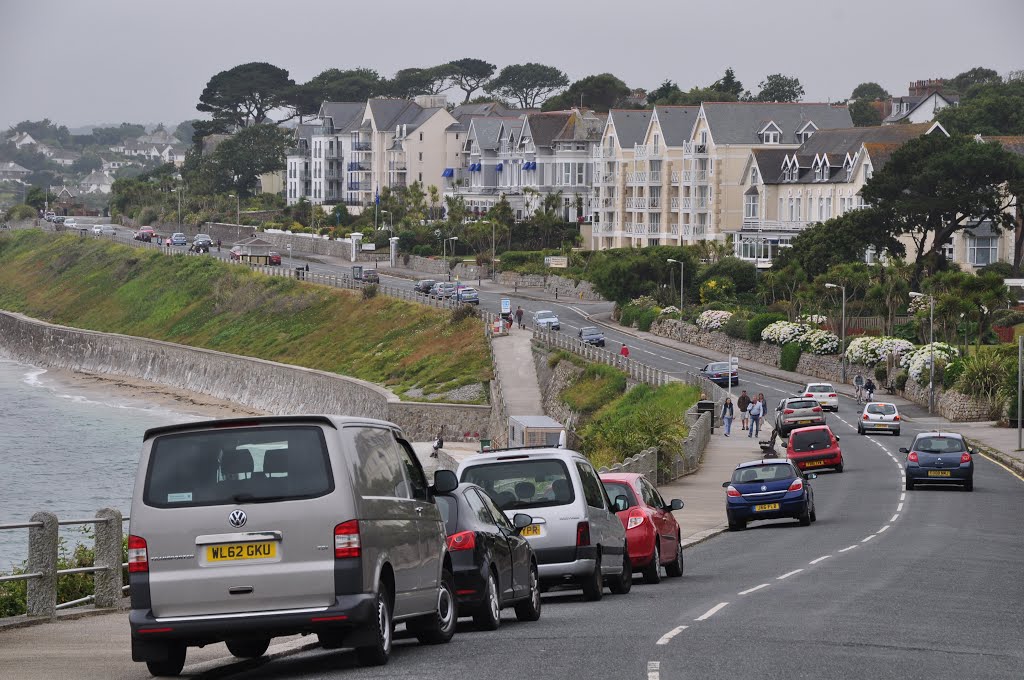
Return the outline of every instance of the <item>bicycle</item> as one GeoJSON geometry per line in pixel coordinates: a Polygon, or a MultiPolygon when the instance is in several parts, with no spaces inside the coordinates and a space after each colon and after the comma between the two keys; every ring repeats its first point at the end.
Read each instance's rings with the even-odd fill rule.
{"type": "Polygon", "coordinates": [[[863,400],[863,388],[859,386],[855,386],[856,405],[863,405],[864,401],[863,400]]]}

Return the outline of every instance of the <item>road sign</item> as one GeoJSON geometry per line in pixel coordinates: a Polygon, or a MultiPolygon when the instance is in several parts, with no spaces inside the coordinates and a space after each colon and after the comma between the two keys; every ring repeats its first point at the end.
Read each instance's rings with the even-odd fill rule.
{"type": "Polygon", "coordinates": [[[507,314],[511,313],[511,303],[510,299],[506,298],[501,298],[501,314],[507,314]]]}
{"type": "Polygon", "coordinates": [[[543,258],[545,266],[552,268],[568,268],[568,258],[564,256],[547,256],[543,258]]]}

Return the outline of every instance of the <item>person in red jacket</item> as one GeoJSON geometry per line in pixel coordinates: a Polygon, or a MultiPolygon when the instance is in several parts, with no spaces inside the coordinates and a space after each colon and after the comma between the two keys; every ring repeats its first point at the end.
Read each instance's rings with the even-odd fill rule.
{"type": "Polygon", "coordinates": [[[625,344],[623,344],[620,350],[620,354],[624,359],[628,359],[630,354],[630,352],[628,348],[625,344]]]}

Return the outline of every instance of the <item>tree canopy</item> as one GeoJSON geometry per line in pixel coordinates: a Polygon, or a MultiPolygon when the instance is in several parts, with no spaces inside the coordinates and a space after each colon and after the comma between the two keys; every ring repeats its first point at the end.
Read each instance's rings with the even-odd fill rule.
{"type": "Polygon", "coordinates": [[[883,87],[875,82],[864,82],[855,87],[850,97],[855,100],[866,100],[870,101],[879,100],[886,100],[891,97],[890,93],[883,87]]]}
{"type": "Polygon", "coordinates": [[[631,92],[630,88],[620,79],[609,73],[588,76],[574,82],[562,93],[548,99],[541,108],[546,111],[557,110],[565,110],[575,106],[581,106],[601,112],[605,112],[614,107],[631,92]]]}
{"type": "Polygon", "coordinates": [[[467,103],[471,100],[473,93],[485,87],[496,71],[496,66],[480,59],[472,58],[464,58],[452,61],[445,65],[450,83],[464,92],[464,98],[463,103],[467,103]]]}
{"type": "Polygon", "coordinates": [[[287,70],[262,62],[250,62],[218,73],[209,80],[200,97],[196,107],[198,111],[212,115],[213,121],[202,121],[203,135],[213,132],[226,132],[268,122],[270,112],[288,105],[288,96],[295,85],[287,70]]]}
{"type": "Polygon", "coordinates": [[[871,100],[865,99],[855,99],[849,106],[849,110],[854,126],[861,127],[877,126],[881,124],[882,120],[881,113],[873,105],[871,100]]]}
{"type": "Polygon", "coordinates": [[[503,68],[500,73],[485,86],[486,91],[517,102],[523,108],[535,108],[553,94],[570,85],[567,76],[556,67],[530,62],[532,63],[510,65],[503,68]]]}
{"type": "Polygon", "coordinates": [[[782,74],[772,74],[759,84],[759,91],[755,99],[762,102],[793,102],[800,101],[804,95],[804,90],[798,78],[786,76],[782,74]]]}
{"type": "Polygon", "coordinates": [[[445,66],[427,68],[408,68],[399,70],[387,85],[389,96],[408,99],[420,95],[434,95],[439,94],[447,88],[448,72],[445,66]]]}
{"type": "Polygon", "coordinates": [[[975,67],[967,71],[961,73],[948,81],[947,85],[955,91],[961,94],[968,94],[970,89],[974,86],[979,85],[1001,84],[1002,80],[997,72],[993,69],[982,67],[975,67]]]}
{"type": "Polygon", "coordinates": [[[182,169],[182,175],[190,185],[194,185],[199,193],[223,193],[234,191],[244,198],[249,196],[259,175],[283,169],[285,165],[285,151],[292,142],[291,132],[270,124],[249,126],[221,143],[211,155],[203,156],[195,148],[190,152],[182,169]]]}
{"type": "Polygon", "coordinates": [[[947,107],[938,113],[937,119],[948,131],[966,134],[1001,135],[1024,135],[1024,80],[1011,80],[1006,82],[995,82],[982,84],[971,88],[970,94],[964,97],[958,106],[947,107]]]}
{"type": "Polygon", "coordinates": [[[898,257],[905,255],[905,248],[891,231],[889,222],[879,209],[871,207],[848,212],[822,223],[811,225],[792,239],[791,248],[785,248],[773,262],[773,269],[782,269],[793,263],[812,278],[822,274],[832,267],[846,262],[863,261],[867,248],[873,248],[876,252],[898,257]]]}

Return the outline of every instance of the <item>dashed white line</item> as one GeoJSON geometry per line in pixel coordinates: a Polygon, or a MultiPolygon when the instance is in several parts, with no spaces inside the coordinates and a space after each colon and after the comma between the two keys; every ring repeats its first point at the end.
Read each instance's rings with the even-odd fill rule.
{"type": "Polygon", "coordinates": [[[862,539],[861,543],[865,543],[869,541],[875,537],[875,534],[872,534],[863,539],[862,539]]]}
{"type": "Polygon", "coordinates": [[[887,524],[880,528],[878,532],[877,533],[879,534],[889,529],[891,525],[887,524]]]}
{"type": "Polygon", "coordinates": [[[898,512],[894,514],[890,520],[890,524],[891,523],[895,522],[898,518],[899,516],[899,512],[898,512]]]}
{"type": "Polygon", "coordinates": [[[666,645],[670,640],[681,632],[687,629],[687,626],[678,626],[667,633],[660,638],[659,639],[656,644],[659,645],[666,645]]]}
{"type": "Polygon", "coordinates": [[[660,680],[660,662],[654,661],[649,661],[647,665],[647,680],[660,680]]]}
{"type": "Polygon", "coordinates": [[[900,502],[897,507],[897,513],[901,512],[903,507],[903,502],[900,502]]]}
{"type": "Polygon", "coordinates": [[[728,602],[723,602],[716,605],[699,617],[694,620],[697,621],[702,621],[708,619],[723,608],[729,604],[728,602]]]}
{"type": "Polygon", "coordinates": [[[740,592],[737,594],[742,595],[746,595],[754,592],[769,586],[771,584],[765,583],[759,585],[740,592]]]}
{"type": "Polygon", "coordinates": [[[777,576],[777,580],[783,580],[787,578],[803,571],[802,567],[801,569],[797,569],[789,572],[778,577],[777,576]]]}
{"type": "Polygon", "coordinates": [[[830,558],[832,556],[830,555],[825,555],[809,562],[809,564],[813,565],[830,558]]]}
{"type": "Polygon", "coordinates": [[[838,552],[843,553],[854,549],[858,547],[857,545],[852,545],[842,549],[838,550],[838,552]]]}
{"type": "Polygon", "coordinates": [[[903,502],[905,499],[906,494],[905,493],[901,493],[900,497],[900,501],[903,502]]]}

